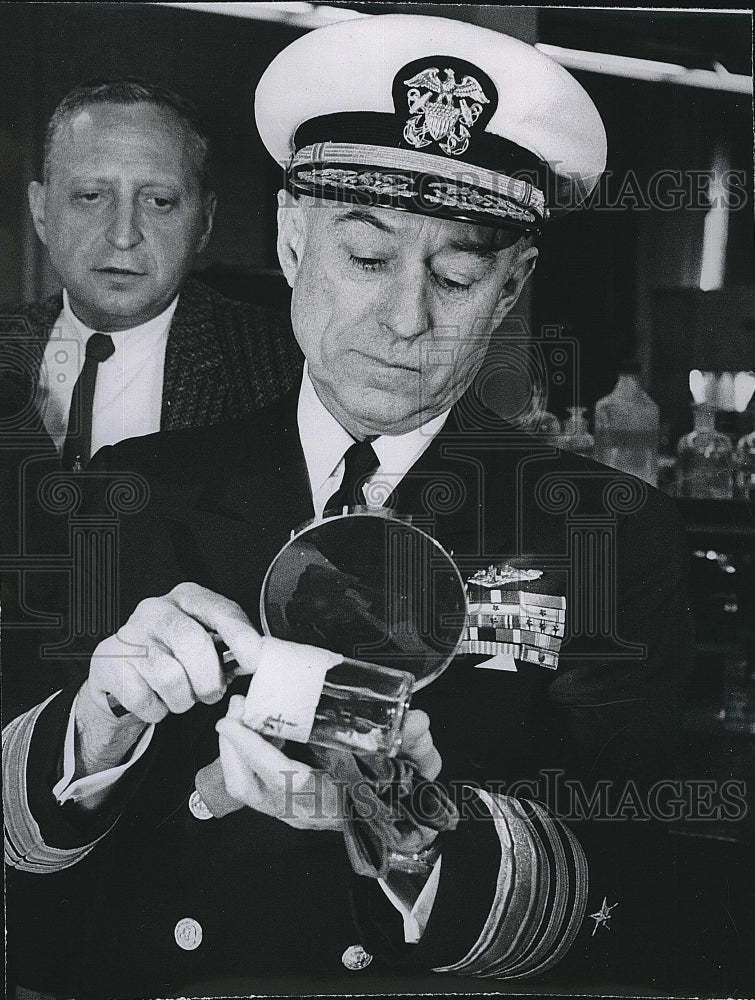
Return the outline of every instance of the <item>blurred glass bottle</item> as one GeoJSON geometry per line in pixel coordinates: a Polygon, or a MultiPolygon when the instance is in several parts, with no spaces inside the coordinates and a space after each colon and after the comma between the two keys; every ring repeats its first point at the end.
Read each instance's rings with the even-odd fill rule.
{"type": "Polygon", "coordinates": [[[622,364],[616,386],[611,392],[596,403],[594,421],[595,447],[595,459],[607,465],[638,477],[653,485],[657,485],[658,470],[659,422],[659,407],[641,387],[638,377],[640,369],[639,363],[633,361],[622,364]]]}
{"type": "Polygon", "coordinates": [[[694,429],[680,439],[678,444],[677,483],[678,496],[713,499],[730,499],[732,494],[733,449],[729,437],[715,429],[715,412],[706,402],[694,405],[694,429]]]}
{"type": "Polygon", "coordinates": [[[564,423],[561,436],[559,440],[559,447],[565,450],[588,457],[592,457],[594,449],[594,439],[588,428],[586,407],[567,407],[569,416],[564,423]]]}
{"type": "Polygon", "coordinates": [[[755,430],[749,434],[741,437],[737,444],[734,455],[734,494],[737,499],[755,500],[755,430]]]}

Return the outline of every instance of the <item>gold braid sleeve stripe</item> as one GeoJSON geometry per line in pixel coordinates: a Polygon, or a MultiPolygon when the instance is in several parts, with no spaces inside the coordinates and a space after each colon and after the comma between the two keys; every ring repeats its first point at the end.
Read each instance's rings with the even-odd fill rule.
{"type": "Polygon", "coordinates": [[[71,849],[57,848],[46,844],[38,824],[30,808],[27,795],[27,761],[35,725],[42,711],[61,692],[56,692],[44,702],[10,722],[3,731],[2,741],[3,751],[2,770],[3,778],[4,846],[5,861],[8,866],[22,871],[40,874],[53,873],[70,867],[82,860],[108,831],[91,843],[71,849]]]}
{"type": "Polygon", "coordinates": [[[558,962],[568,951],[583,921],[587,903],[588,883],[587,863],[581,845],[569,830],[537,803],[489,793],[482,789],[475,790],[490,811],[501,846],[501,861],[493,904],[477,940],[467,955],[453,965],[438,967],[435,971],[489,978],[525,978],[540,974],[558,962]]]}

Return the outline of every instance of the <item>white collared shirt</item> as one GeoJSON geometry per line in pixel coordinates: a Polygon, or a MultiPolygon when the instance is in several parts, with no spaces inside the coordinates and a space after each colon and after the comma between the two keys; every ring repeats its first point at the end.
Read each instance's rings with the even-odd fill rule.
{"type": "MultiPolygon", "coordinates": [[[[142,436],[159,430],[162,404],[163,372],[169,328],[178,302],[178,296],[162,313],[145,323],[130,329],[110,333],[115,347],[114,355],[98,365],[92,416],[92,456],[103,446],[114,444],[126,438],[142,436]]],[[[66,290],[63,291],[63,308],[54,325],[43,356],[37,399],[44,424],[59,453],[64,445],[74,387],[84,365],[86,343],[95,331],[84,324],[73,312],[66,290]]]]}
{"type": "MultiPolygon", "coordinates": [[[[305,362],[297,413],[299,433],[309,477],[315,515],[321,517],[325,506],[330,498],[340,487],[344,471],[344,454],[355,440],[329,412],[317,396],[305,362]]],[[[449,414],[448,410],[420,427],[402,435],[377,437],[372,443],[379,462],[379,467],[364,487],[364,494],[369,506],[382,506],[393,490],[421,456],[444,425],[449,414]]]]}

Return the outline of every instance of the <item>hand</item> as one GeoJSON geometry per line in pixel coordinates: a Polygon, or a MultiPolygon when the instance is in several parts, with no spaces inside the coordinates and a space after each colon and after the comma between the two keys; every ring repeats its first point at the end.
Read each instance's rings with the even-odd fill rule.
{"type": "Polygon", "coordinates": [[[223,697],[229,678],[222,670],[208,628],[217,631],[232,652],[238,664],[233,676],[253,672],[260,637],[237,604],[193,583],[182,583],[165,596],[142,601],[122,628],[98,645],[92,657],[89,676],[79,693],[76,705],[76,777],[97,772],[121,763],[147,725],[159,722],[171,713],[184,713],[197,702],[213,704],[223,697]],[[112,695],[128,712],[117,718],[108,705],[107,695],[112,695]]]}
{"type": "MultiPolygon", "coordinates": [[[[419,710],[409,710],[405,719],[402,734],[402,744],[399,757],[409,760],[416,769],[418,781],[423,779],[434,781],[442,769],[442,759],[434,744],[430,729],[430,719],[426,712],[419,710]]],[[[416,826],[409,824],[402,824],[403,836],[396,848],[398,852],[408,854],[424,850],[434,842],[438,831],[417,822],[416,826]]],[[[414,817],[418,820],[422,817],[414,817]]]]}
{"type": "Polygon", "coordinates": [[[399,756],[407,759],[414,764],[419,775],[430,780],[434,780],[440,772],[442,765],[442,759],[434,744],[430,731],[430,720],[427,714],[421,710],[409,710],[404,721],[402,744],[399,756]]]}
{"type": "Polygon", "coordinates": [[[430,721],[425,711],[409,711],[404,721],[402,749],[397,758],[392,759],[379,754],[355,755],[347,750],[312,746],[311,754],[344,794],[343,812],[346,822],[343,826],[346,850],[353,869],[360,875],[387,878],[395,892],[403,899],[415,899],[429,874],[425,861],[413,857],[429,848],[436,840],[439,828],[447,828],[444,818],[454,811],[434,781],[441,769],[441,759],[430,734],[430,721]],[[430,825],[423,825],[423,817],[430,825]]]}
{"type": "Polygon", "coordinates": [[[217,723],[216,728],[219,735],[220,757],[226,789],[233,798],[260,812],[280,820],[297,829],[340,830],[343,826],[342,792],[325,771],[314,769],[303,763],[290,759],[271,741],[242,724],[245,700],[241,695],[231,697],[227,715],[217,723]]]}
{"type": "Polygon", "coordinates": [[[168,714],[186,713],[197,701],[212,705],[223,697],[228,681],[224,674],[208,630],[215,629],[230,648],[239,665],[233,675],[253,673],[256,663],[256,652],[261,638],[237,604],[194,583],[182,583],[165,596],[143,600],[122,628],[99,644],[92,657],[87,686],[93,700],[104,712],[109,712],[107,694],[112,695],[129,712],[146,724],[161,722],[168,714]]]}

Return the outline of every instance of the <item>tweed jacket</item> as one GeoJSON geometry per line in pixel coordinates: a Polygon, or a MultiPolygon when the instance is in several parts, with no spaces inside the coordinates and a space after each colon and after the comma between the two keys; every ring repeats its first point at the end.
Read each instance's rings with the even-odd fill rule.
{"type": "MultiPolygon", "coordinates": [[[[148,753],[131,769],[103,813],[85,818],[72,806],[58,807],[50,791],[60,774],[61,747],[75,689],[87,671],[86,659],[69,686],[6,728],[5,781],[8,824],[9,954],[15,976],[26,985],[89,996],[215,995],[266,991],[291,975],[304,982],[331,977],[351,992],[453,990],[454,975],[547,975],[549,966],[584,983],[645,982],[667,963],[678,978],[671,939],[678,923],[677,877],[662,836],[627,813],[626,788],[639,804],[676,751],[682,686],[689,664],[691,631],[684,593],[685,559],[681,528],[668,499],[635,479],[507,432],[460,402],[445,427],[399,485],[396,504],[452,551],[465,579],[482,567],[512,558],[545,572],[530,588],[566,598],[571,632],[556,670],[518,660],[515,671],[484,668],[485,655],[462,655],[412,702],[427,711],[444,766],[441,775],[462,809],[462,823],[445,838],[439,888],[428,925],[419,945],[404,945],[400,917],[373,881],[350,873],[339,835],[298,831],[246,808],[217,820],[192,811],[195,773],[219,754],[214,724],[226,705],[198,706],[157,726],[148,753]],[[577,783],[583,807],[558,803],[545,786],[560,777],[577,783]],[[602,781],[611,786],[606,814],[593,815],[585,805],[602,781]],[[348,969],[340,957],[358,943],[373,960],[368,968],[348,969]],[[603,553],[595,590],[589,580],[594,553],[603,553]],[[464,807],[486,795],[501,811],[464,807]],[[193,935],[188,949],[180,936],[188,918],[193,935]],[[523,807],[524,800],[540,801],[552,811],[523,807]],[[446,970],[429,987],[428,970],[446,970]]],[[[314,515],[292,395],[247,420],[220,427],[141,438],[101,452],[91,473],[87,516],[104,510],[117,478],[149,488],[120,518],[119,621],[125,620],[139,601],[190,579],[236,600],[259,628],[258,594],[266,568],[293,528],[314,515]]]]}
{"type": "MultiPolygon", "coordinates": [[[[191,276],[183,286],[171,325],[166,349],[160,430],[213,424],[242,417],[272,402],[296,382],[303,361],[286,317],[271,310],[230,300],[191,276]]],[[[62,296],[58,294],[34,304],[0,306],[4,352],[12,353],[11,335],[14,342],[25,335],[26,370],[36,385],[45,349],[52,327],[62,308],[62,296]]]]}

